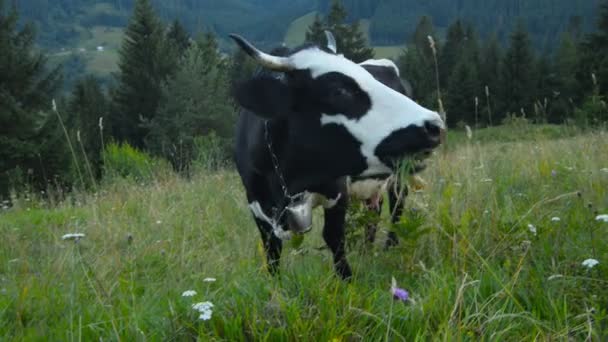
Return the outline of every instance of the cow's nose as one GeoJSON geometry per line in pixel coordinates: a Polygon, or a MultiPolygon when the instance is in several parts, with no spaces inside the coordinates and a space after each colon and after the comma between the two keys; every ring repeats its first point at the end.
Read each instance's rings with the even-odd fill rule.
{"type": "Polygon", "coordinates": [[[441,132],[445,129],[444,128],[443,122],[441,122],[434,120],[429,120],[424,122],[424,128],[426,132],[428,135],[428,137],[435,141],[439,142],[441,139],[443,133],[441,132]]]}

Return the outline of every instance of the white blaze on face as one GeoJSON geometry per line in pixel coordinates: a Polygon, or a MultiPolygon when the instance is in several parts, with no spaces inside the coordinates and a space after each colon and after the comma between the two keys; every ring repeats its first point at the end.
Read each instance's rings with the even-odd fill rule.
{"type": "Polygon", "coordinates": [[[371,101],[371,109],[360,118],[349,118],[345,115],[332,115],[322,114],[321,119],[321,125],[336,124],[344,126],[361,144],[361,152],[367,161],[368,167],[361,175],[363,176],[391,172],[390,168],[383,164],[374,153],[378,145],[393,132],[413,125],[421,127],[429,120],[444,128],[444,124],[438,114],[419,105],[409,98],[378,81],[360,65],[353,62],[341,56],[330,54],[314,48],[298,52],[290,57],[297,69],[309,69],[313,78],[332,72],[341,73],[353,79],[369,97],[371,101]]]}

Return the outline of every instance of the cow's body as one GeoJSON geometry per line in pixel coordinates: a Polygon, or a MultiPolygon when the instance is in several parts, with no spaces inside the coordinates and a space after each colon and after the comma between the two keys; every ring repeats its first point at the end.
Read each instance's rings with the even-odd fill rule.
{"type": "Polygon", "coordinates": [[[249,54],[266,67],[236,90],[236,101],[243,107],[237,124],[235,161],[245,189],[249,206],[262,237],[270,271],[275,274],[278,268],[283,239],[289,238],[292,232],[301,233],[310,228],[312,207],[319,205],[324,207],[323,237],[333,253],[336,272],[343,278],[351,277],[351,271],[345,257],[344,242],[344,222],[349,194],[358,183],[352,181],[353,177],[360,181],[364,178],[388,178],[392,172],[392,162],[397,157],[430,150],[439,144],[439,133],[444,125],[437,113],[426,110],[377,80],[361,66],[315,46],[309,46],[293,51],[282,49],[273,55],[264,54],[239,37],[232,37],[249,54]]]}

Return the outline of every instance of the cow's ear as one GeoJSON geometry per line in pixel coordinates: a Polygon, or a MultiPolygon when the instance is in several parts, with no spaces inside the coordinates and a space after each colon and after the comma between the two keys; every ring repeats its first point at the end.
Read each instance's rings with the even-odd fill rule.
{"type": "Polygon", "coordinates": [[[288,86],[282,81],[276,78],[268,76],[261,76],[248,80],[240,84],[236,87],[234,96],[238,104],[244,108],[249,110],[261,117],[269,119],[287,115],[290,106],[291,96],[288,86]]]}

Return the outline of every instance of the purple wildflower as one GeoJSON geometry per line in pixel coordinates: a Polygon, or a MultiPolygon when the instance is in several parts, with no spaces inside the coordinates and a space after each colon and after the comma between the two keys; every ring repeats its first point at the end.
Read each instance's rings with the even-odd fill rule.
{"type": "Polygon", "coordinates": [[[396,281],[393,277],[392,279],[391,292],[395,300],[398,300],[406,302],[409,298],[409,294],[407,290],[397,287],[396,281]]]}
{"type": "Polygon", "coordinates": [[[557,176],[557,171],[556,170],[552,170],[551,173],[551,174],[553,177],[557,176]]]}

